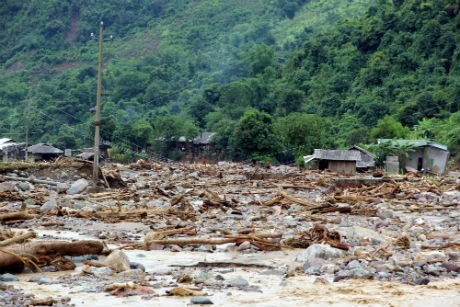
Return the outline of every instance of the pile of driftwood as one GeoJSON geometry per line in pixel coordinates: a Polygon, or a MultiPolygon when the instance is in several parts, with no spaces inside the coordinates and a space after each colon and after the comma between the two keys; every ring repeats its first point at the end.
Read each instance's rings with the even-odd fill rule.
{"type": "Polygon", "coordinates": [[[36,237],[36,233],[31,231],[29,232],[17,233],[6,230],[2,230],[0,233],[0,260],[0,273],[11,272],[22,272],[26,267],[33,270],[40,270],[40,267],[52,265],[58,270],[69,270],[75,268],[75,264],[69,259],[64,256],[80,256],[90,254],[101,254],[103,250],[104,246],[102,242],[90,240],[86,241],[67,242],[63,241],[37,241],[24,243],[25,241],[36,237]]]}
{"type": "Polygon", "coordinates": [[[283,235],[280,233],[269,233],[255,232],[251,229],[243,230],[236,234],[232,234],[225,230],[221,229],[214,229],[225,234],[221,237],[208,238],[198,237],[165,238],[167,237],[179,234],[196,235],[196,229],[192,227],[171,229],[154,230],[147,234],[144,241],[147,248],[153,245],[177,245],[181,246],[188,245],[194,246],[201,245],[215,245],[233,243],[239,245],[246,241],[264,251],[272,251],[279,250],[283,248],[306,248],[312,244],[317,243],[324,243],[343,250],[348,250],[349,246],[341,241],[339,233],[334,231],[330,231],[324,226],[317,224],[309,230],[310,231],[298,233],[296,237],[288,239],[284,241],[281,240],[283,235]]]}

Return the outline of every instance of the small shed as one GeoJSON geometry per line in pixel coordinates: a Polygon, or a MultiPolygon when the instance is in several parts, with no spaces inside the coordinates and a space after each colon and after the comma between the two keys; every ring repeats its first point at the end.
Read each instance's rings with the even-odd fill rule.
{"type": "Polygon", "coordinates": [[[212,137],[217,133],[213,132],[203,132],[193,140],[193,143],[196,145],[203,145],[205,146],[210,144],[212,137]]]}
{"type": "Polygon", "coordinates": [[[317,161],[316,167],[321,170],[327,169],[338,172],[346,174],[354,174],[356,171],[356,167],[357,163],[360,159],[360,154],[358,151],[342,150],[329,150],[315,149],[313,155],[307,156],[304,157],[306,163],[317,161]]]}
{"type": "Polygon", "coordinates": [[[349,151],[354,151],[358,152],[360,156],[360,160],[356,162],[356,168],[359,170],[366,170],[370,169],[375,168],[375,155],[368,151],[357,145],[353,145],[353,146],[349,148],[349,151]]]}
{"type": "Polygon", "coordinates": [[[40,143],[28,147],[27,150],[29,154],[33,155],[34,159],[37,160],[43,160],[47,161],[52,160],[62,155],[63,151],[48,144],[44,143],[40,143]]]}
{"type": "Polygon", "coordinates": [[[416,169],[418,171],[427,171],[439,175],[441,175],[445,173],[447,167],[447,163],[450,155],[447,146],[429,140],[421,139],[410,140],[402,139],[393,140],[389,139],[379,139],[378,144],[387,143],[400,147],[412,148],[407,153],[407,157],[403,156],[399,156],[400,167],[416,169]]]}

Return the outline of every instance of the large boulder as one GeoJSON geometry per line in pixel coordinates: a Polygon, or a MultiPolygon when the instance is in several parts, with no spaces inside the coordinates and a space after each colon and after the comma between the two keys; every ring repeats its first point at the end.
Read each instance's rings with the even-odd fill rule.
{"type": "Polygon", "coordinates": [[[123,251],[119,250],[115,250],[105,259],[105,263],[108,267],[117,272],[121,272],[125,271],[130,270],[130,265],[129,260],[125,253],[123,251]]]}
{"type": "Polygon", "coordinates": [[[45,212],[49,211],[53,211],[57,209],[57,203],[55,199],[49,199],[40,207],[40,211],[45,212]]]}
{"type": "Polygon", "coordinates": [[[303,251],[297,256],[296,261],[303,262],[312,263],[316,263],[320,260],[327,260],[339,258],[345,255],[345,251],[335,248],[331,247],[330,245],[324,244],[314,244],[309,246],[306,250],[303,251]]]}
{"type": "Polygon", "coordinates": [[[371,243],[376,245],[381,244],[385,244],[386,242],[385,238],[380,234],[370,229],[365,228],[358,226],[352,226],[350,227],[339,227],[338,231],[341,235],[345,237],[350,241],[362,242],[363,241],[368,241],[371,243]]]}
{"type": "Polygon", "coordinates": [[[86,189],[89,185],[89,183],[86,179],[82,178],[74,182],[67,191],[68,196],[69,195],[73,195],[81,193],[86,190],[86,189]]]}
{"type": "Polygon", "coordinates": [[[447,258],[446,254],[440,251],[429,251],[425,252],[420,252],[415,255],[414,262],[418,264],[433,263],[439,262],[443,262],[447,260],[447,258]]]}

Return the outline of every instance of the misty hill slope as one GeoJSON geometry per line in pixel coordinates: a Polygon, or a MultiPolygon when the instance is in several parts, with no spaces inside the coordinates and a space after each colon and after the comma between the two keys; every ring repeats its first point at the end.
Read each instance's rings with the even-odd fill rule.
{"type": "MultiPolygon", "coordinates": [[[[338,147],[357,142],[367,142],[377,137],[428,136],[455,146],[455,140],[442,131],[454,121],[451,115],[459,110],[460,86],[458,71],[458,10],[455,1],[397,0],[360,1],[356,0],[279,0],[273,1],[251,0],[168,0],[96,1],[90,0],[63,2],[47,0],[26,2],[6,0],[0,6],[0,59],[2,63],[0,81],[0,134],[23,139],[25,112],[30,109],[31,140],[50,141],[62,147],[87,146],[91,144],[92,108],[96,103],[97,43],[89,33],[98,34],[99,21],[103,19],[105,28],[103,98],[103,137],[131,148],[141,148],[161,137],[194,136],[201,130],[218,131],[215,141],[233,157],[261,154],[276,155],[291,150],[288,156],[317,147],[338,147]],[[235,132],[251,108],[265,113],[259,119],[273,124],[275,145],[257,149],[238,139],[235,132]],[[310,134],[299,138],[288,131],[303,131],[301,126],[287,127],[297,122],[308,122],[310,134]]],[[[261,141],[252,135],[253,142],[261,141]]]]}

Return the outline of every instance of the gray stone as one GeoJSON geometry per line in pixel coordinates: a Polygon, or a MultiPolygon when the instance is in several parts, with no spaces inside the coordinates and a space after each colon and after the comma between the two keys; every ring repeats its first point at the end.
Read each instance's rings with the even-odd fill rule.
{"type": "Polygon", "coordinates": [[[230,280],[230,286],[235,287],[245,287],[249,286],[249,282],[245,279],[240,276],[239,276],[235,278],[230,280]]]}
{"type": "Polygon", "coordinates": [[[349,272],[350,276],[357,278],[368,278],[368,279],[373,277],[372,273],[360,267],[359,268],[355,268],[350,270],[349,272]]]}
{"type": "Polygon", "coordinates": [[[386,242],[385,238],[383,236],[376,232],[370,229],[365,228],[358,226],[354,226],[350,227],[339,227],[339,233],[347,238],[352,241],[356,241],[358,242],[366,240],[370,241],[373,244],[385,244],[386,242]]]}
{"type": "Polygon", "coordinates": [[[59,193],[63,193],[67,191],[69,189],[69,185],[66,183],[59,183],[61,182],[57,183],[56,187],[56,191],[59,193]]]}
{"type": "Polygon", "coordinates": [[[46,284],[50,284],[51,282],[52,281],[48,278],[44,276],[36,275],[29,277],[28,283],[29,282],[34,282],[40,284],[38,285],[46,284]]]}
{"type": "Polygon", "coordinates": [[[439,251],[430,251],[426,252],[420,252],[416,254],[414,261],[418,264],[441,262],[442,262],[447,260],[447,256],[443,252],[439,251]]]}
{"type": "Polygon", "coordinates": [[[444,268],[439,265],[432,264],[428,264],[424,266],[424,269],[425,273],[435,276],[439,276],[442,271],[444,271],[444,268]]]}
{"type": "Polygon", "coordinates": [[[244,241],[244,242],[240,244],[237,248],[238,251],[241,251],[246,250],[251,248],[251,243],[248,241],[244,241]]]}
{"type": "Polygon", "coordinates": [[[15,187],[15,184],[13,182],[8,181],[0,183],[0,192],[13,191],[14,191],[15,187]]]}
{"type": "Polygon", "coordinates": [[[36,205],[36,203],[37,203],[35,199],[29,198],[27,199],[25,199],[24,202],[23,202],[26,207],[30,207],[36,205]]]}
{"type": "Polygon", "coordinates": [[[194,172],[189,174],[188,177],[193,179],[198,180],[200,179],[198,171],[196,171],[194,172]]]}
{"type": "Polygon", "coordinates": [[[105,277],[109,276],[113,274],[113,270],[111,268],[107,267],[101,267],[97,268],[91,268],[91,272],[97,277],[105,277]]]}
{"type": "Polygon", "coordinates": [[[213,303],[209,298],[203,297],[192,297],[190,301],[191,304],[213,304],[213,303]]]}
{"type": "Polygon", "coordinates": [[[9,273],[5,273],[5,274],[0,275],[0,281],[9,282],[19,281],[19,278],[14,275],[13,275],[9,273]]]}
{"type": "Polygon", "coordinates": [[[120,250],[114,250],[105,260],[105,264],[110,268],[117,272],[120,272],[125,271],[130,269],[130,264],[128,258],[124,252],[120,250]]]}
{"type": "Polygon", "coordinates": [[[40,208],[40,211],[44,212],[56,210],[57,208],[57,203],[55,199],[50,199],[44,203],[40,208]]]}
{"type": "Polygon", "coordinates": [[[351,261],[347,264],[347,268],[350,269],[362,268],[361,263],[357,260],[353,260],[351,261]]]}
{"type": "Polygon", "coordinates": [[[307,262],[305,262],[302,268],[303,269],[305,273],[315,275],[320,275],[322,271],[321,272],[322,265],[318,264],[314,264],[312,265],[307,262]]]}
{"type": "Polygon", "coordinates": [[[328,274],[332,274],[340,269],[339,268],[337,265],[329,263],[328,263],[321,265],[321,272],[324,273],[328,274]]]}
{"type": "Polygon", "coordinates": [[[386,209],[379,210],[379,214],[378,212],[379,217],[384,219],[386,218],[390,218],[390,219],[394,217],[394,211],[386,209]]]}
{"type": "Polygon", "coordinates": [[[72,184],[68,190],[67,189],[67,194],[69,195],[73,195],[81,193],[89,186],[89,182],[86,179],[82,178],[72,183],[72,184]]]}
{"type": "Polygon", "coordinates": [[[133,269],[138,269],[144,272],[145,272],[146,268],[145,270],[145,266],[140,263],[134,262],[130,262],[130,268],[133,269]]]}
{"type": "Polygon", "coordinates": [[[303,206],[296,204],[292,204],[288,210],[287,211],[288,214],[290,214],[304,211],[305,208],[303,206]]]}
{"type": "Polygon", "coordinates": [[[202,283],[207,280],[209,279],[213,279],[214,277],[214,275],[212,273],[204,271],[201,271],[199,275],[194,278],[195,282],[198,283],[202,283]]]}
{"type": "Polygon", "coordinates": [[[448,262],[444,262],[440,265],[444,268],[449,272],[453,271],[454,272],[460,272],[460,265],[456,263],[451,261],[446,261],[448,262]]]}
{"type": "Polygon", "coordinates": [[[417,285],[426,285],[430,283],[430,279],[427,277],[423,277],[421,278],[415,279],[413,283],[417,285]]]}
{"type": "Polygon", "coordinates": [[[326,260],[339,258],[345,255],[345,252],[339,249],[330,246],[325,244],[314,244],[309,246],[306,250],[300,252],[295,261],[314,263],[315,260],[320,259],[326,260]]]}
{"type": "Polygon", "coordinates": [[[284,276],[282,275],[286,274],[286,270],[269,269],[259,272],[260,275],[271,275],[284,276]]]}
{"type": "Polygon", "coordinates": [[[144,278],[145,274],[145,273],[143,270],[139,269],[131,269],[119,273],[116,275],[118,279],[119,278],[134,281],[141,280],[144,278]]]}
{"type": "Polygon", "coordinates": [[[34,187],[29,183],[27,182],[19,182],[17,185],[17,186],[20,190],[25,191],[33,190],[34,187]]]}

